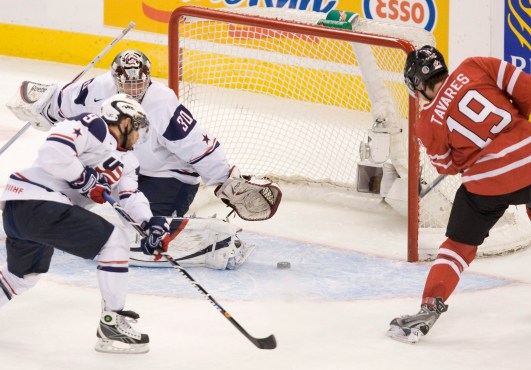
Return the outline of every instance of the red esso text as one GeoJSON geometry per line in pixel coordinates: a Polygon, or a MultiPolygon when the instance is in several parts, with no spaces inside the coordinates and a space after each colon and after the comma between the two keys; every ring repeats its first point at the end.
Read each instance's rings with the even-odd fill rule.
{"type": "Polygon", "coordinates": [[[429,2],[431,5],[432,0],[367,0],[372,18],[387,21],[392,21],[417,26],[424,28],[433,23],[433,18],[436,14],[430,14],[430,8],[428,4],[429,2]]]}
{"type": "Polygon", "coordinates": [[[425,19],[425,10],[421,3],[416,2],[393,0],[378,0],[376,6],[376,13],[379,18],[392,20],[394,21],[399,20],[407,23],[411,21],[420,25],[425,19]]]}

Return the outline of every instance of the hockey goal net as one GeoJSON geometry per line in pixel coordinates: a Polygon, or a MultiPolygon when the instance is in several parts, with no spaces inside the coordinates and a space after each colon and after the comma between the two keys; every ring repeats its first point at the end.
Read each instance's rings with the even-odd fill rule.
{"type": "MultiPolygon", "coordinates": [[[[403,82],[402,71],[407,53],[417,47],[435,43],[432,35],[422,29],[356,18],[351,30],[317,25],[327,14],[305,11],[257,7],[220,10],[183,6],[173,12],[169,27],[169,85],[202,125],[219,138],[230,161],[238,165],[242,172],[271,178],[283,184],[293,184],[299,197],[302,189],[316,187],[333,189],[325,195],[329,201],[339,192],[346,197],[378,197],[381,165],[374,165],[374,175],[369,182],[360,183],[369,172],[360,173],[361,169],[371,169],[373,165],[360,156],[360,144],[370,141],[369,132],[376,122],[388,132],[389,155],[387,162],[392,164],[402,180],[402,197],[394,200],[394,207],[408,216],[408,261],[432,259],[445,229],[454,194],[461,181],[456,177],[448,177],[421,200],[418,195],[418,183],[430,184],[438,176],[419,147],[412,129],[419,110],[418,101],[409,96],[403,82]]],[[[528,221],[520,232],[517,212],[508,212],[496,227],[500,230],[481,250],[483,254],[498,254],[519,249],[531,244],[531,234],[528,221]]]]}

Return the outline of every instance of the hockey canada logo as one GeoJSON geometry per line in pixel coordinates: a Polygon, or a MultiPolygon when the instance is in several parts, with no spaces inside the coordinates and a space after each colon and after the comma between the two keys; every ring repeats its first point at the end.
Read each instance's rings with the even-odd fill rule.
{"type": "Polygon", "coordinates": [[[371,19],[396,22],[424,28],[431,33],[436,25],[437,17],[437,11],[434,0],[363,0],[363,11],[366,18],[371,19]]]}

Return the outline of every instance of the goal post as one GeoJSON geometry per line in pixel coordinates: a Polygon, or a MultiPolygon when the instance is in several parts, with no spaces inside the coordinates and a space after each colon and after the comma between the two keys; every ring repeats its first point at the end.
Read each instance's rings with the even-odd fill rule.
{"type": "MultiPolygon", "coordinates": [[[[184,5],[173,11],[169,24],[168,39],[169,67],[169,85],[204,127],[216,135],[222,144],[230,162],[238,165],[242,172],[269,177],[282,184],[284,189],[292,187],[294,197],[302,197],[304,192],[326,189],[323,199],[343,204],[356,204],[361,198],[382,199],[381,188],[383,167],[389,164],[396,170],[397,177],[385,199],[396,211],[408,217],[407,260],[411,262],[433,258],[446,225],[454,194],[460,182],[458,177],[448,177],[425,197],[419,199],[419,182],[430,184],[438,175],[419,146],[414,127],[419,111],[419,101],[409,95],[403,81],[402,73],[407,53],[421,46],[435,43],[433,35],[419,28],[358,18],[346,30],[320,25],[327,14],[300,10],[254,7],[245,8],[211,9],[184,5]]],[[[531,245],[531,232],[527,229],[510,243],[494,241],[485,251],[494,254],[531,245]]],[[[517,233],[517,222],[510,217],[498,224],[507,231],[504,235],[517,233]]]]}

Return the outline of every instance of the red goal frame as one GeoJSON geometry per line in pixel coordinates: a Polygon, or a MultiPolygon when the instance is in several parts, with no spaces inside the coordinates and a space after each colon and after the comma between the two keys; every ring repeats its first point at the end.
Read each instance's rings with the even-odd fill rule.
{"type": "MultiPolygon", "coordinates": [[[[179,97],[179,67],[180,63],[179,36],[179,30],[183,16],[195,17],[213,20],[225,21],[241,25],[258,27],[266,29],[297,33],[308,36],[316,36],[345,41],[365,44],[382,46],[401,50],[407,54],[416,48],[408,41],[397,38],[355,32],[348,30],[338,29],[315,25],[310,25],[284,20],[271,19],[226,12],[218,10],[193,6],[180,6],[173,11],[170,18],[168,30],[168,62],[169,86],[179,97]]],[[[419,171],[419,144],[415,132],[415,125],[419,114],[418,101],[410,96],[408,104],[408,123],[409,127],[408,144],[408,210],[407,261],[416,262],[419,258],[418,248],[419,226],[419,195],[418,191],[419,171]]]]}

